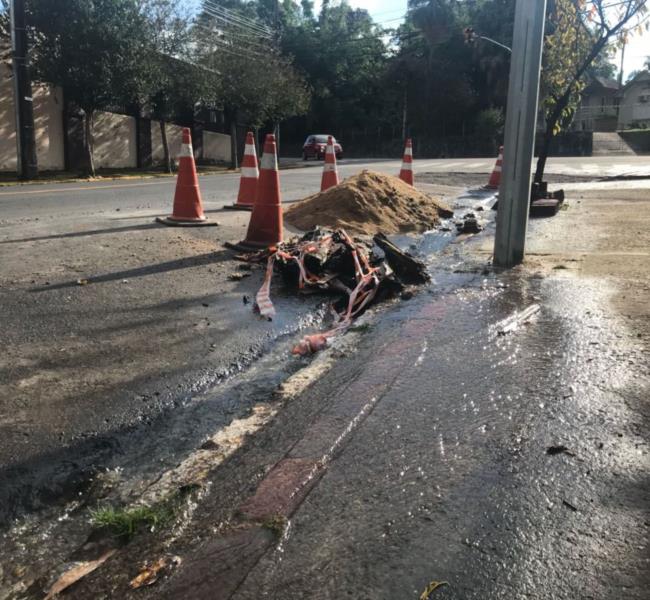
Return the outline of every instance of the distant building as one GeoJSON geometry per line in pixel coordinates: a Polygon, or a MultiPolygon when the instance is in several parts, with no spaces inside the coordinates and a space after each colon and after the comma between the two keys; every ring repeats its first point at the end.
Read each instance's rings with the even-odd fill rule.
{"type": "Polygon", "coordinates": [[[618,129],[650,128],[650,71],[645,70],[636,74],[621,90],[621,97],[620,108],[618,118],[618,129]]]}
{"type": "Polygon", "coordinates": [[[616,80],[596,76],[583,91],[581,101],[575,115],[572,125],[573,130],[581,131],[610,132],[617,130],[617,122],[619,98],[619,86],[616,80]]]}

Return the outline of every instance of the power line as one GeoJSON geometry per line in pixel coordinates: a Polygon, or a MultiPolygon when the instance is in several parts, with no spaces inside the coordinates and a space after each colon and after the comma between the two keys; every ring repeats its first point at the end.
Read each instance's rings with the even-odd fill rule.
{"type": "Polygon", "coordinates": [[[205,13],[212,19],[216,21],[224,23],[224,25],[233,28],[239,29],[244,32],[254,36],[267,39],[271,39],[271,36],[261,33],[257,30],[244,25],[242,25],[223,16],[219,14],[211,12],[211,9],[206,8],[205,13]]]}
{"type": "Polygon", "coordinates": [[[269,46],[265,46],[259,43],[251,41],[251,38],[240,36],[231,32],[227,32],[227,34],[222,37],[219,36],[219,32],[213,30],[202,24],[197,24],[197,27],[214,36],[210,41],[213,41],[221,43],[228,43],[228,38],[230,38],[234,41],[241,44],[246,44],[247,48],[251,47],[258,48],[260,50],[259,54],[267,53],[273,49],[269,46]]]}
{"type": "Polygon", "coordinates": [[[204,0],[203,4],[204,8],[208,8],[223,15],[224,17],[261,31],[265,33],[270,33],[267,27],[253,19],[252,19],[232,10],[226,8],[218,4],[212,0],[204,0]]]}
{"type": "Polygon", "coordinates": [[[228,20],[233,23],[249,29],[267,37],[271,37],[271,32],[267,27],[247,17],[241,15],[214,3],[212,0],[204,0],[203,6],[205,11],[222,18],[228,20]]]}

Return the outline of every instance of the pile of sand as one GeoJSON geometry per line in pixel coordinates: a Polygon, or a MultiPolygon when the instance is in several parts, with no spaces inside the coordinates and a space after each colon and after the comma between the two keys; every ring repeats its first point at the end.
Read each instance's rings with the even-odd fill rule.
{"type": "Polygon", "coordinates": [[[427,230],[439,224],[440,218],[450,218],[453,214],[452,210],[441,202],[419,191],[398,178],[364,170],[359,174],[347,179],[337,186],[309,197],[289,208],[284,215],[285,220],[293,226],[306,231],[318,226],[335,229],[344,227],[349,233],[372,235],[381,232],[390,234],[395,233],[427,230]]]}

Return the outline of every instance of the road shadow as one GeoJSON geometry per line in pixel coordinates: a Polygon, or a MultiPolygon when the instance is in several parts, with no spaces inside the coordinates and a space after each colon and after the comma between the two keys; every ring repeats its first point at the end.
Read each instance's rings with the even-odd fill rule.
{"type": "MultiPolygon", "coordinates": [[[[173,260],[146,266],[118,271],[101,275],[88,277],[85,284],[90,284],[105,283],[125,279],[132,279],[140,277],[212,264],[231,256],[231,252],[224,250],[220,250],[200,255],[173,260]]],[[[69,288],[74,287],[79,285],[78,280],[74,280],[46,286],[39,286],[28,291],[35,293],[69,288]]]]}
{"type": "Polygon", "coordinates": [[[152,222],[138,225],[132,225],[116,228],[107,228],[83,231],[32,237],[6,240],[0,241],[0,244],[21,243],[34,241],[38,241],[73,238],[86,236],[128,232],[129,231],[138,231],[163,227],[160,224],[152,222]]]}

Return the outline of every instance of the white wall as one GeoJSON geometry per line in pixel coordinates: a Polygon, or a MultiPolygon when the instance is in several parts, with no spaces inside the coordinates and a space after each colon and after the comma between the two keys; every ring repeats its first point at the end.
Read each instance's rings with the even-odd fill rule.
{"type": "MultiPolygon", "coordinates": [[[[33,104],[36,146],[38,165],[40,171],[59,170],[64,169],[64,155],[62,114],[63,108],[61,91],[42,85],[33,85],[33,104]]],[[[0,171],[17,171],[17,156],[14,101],[12,72],[7,64],[0,64],[0,171]]]]}
{"type": "Polygon", "coordinates": [[[38,167],[40,171],[62,170],[65,168],[64,149],[63,114],[63,97],[60,89],[42,85],[33,85],[33,102],[35,135],[38,167]]]}
{"type": "Polygon", "coordinates": [[[0,64],[0,171],[16,171],[17,167],[17,158],[13,88],[13,81],[11,71],[5,64],[0,64]]]}
{"type": "MultiPolygon", "coordinates": [[[[33,85],[33,102],[38,165],[40,171],[61,170],[65,169],[63,118],[63,99],[61,90],[42,85],[33,85]]],[[[95,168],[137,168],[137,126],[135,117],[98,111],[95,114],[93,131],[95,168]]],[[[12,72],[8,65],[0,63],[0,171],[15,172],[17,168],[17,157],[12,72]]],[[[203,131],[203,159],[209,161],[230,162],[230,136],[222,134],[203,131]]],[[[159,121],[151,121],[152,160],[155,165],[163,164],[164,156],[159,121]]],[[[182,139],[182,127],[167,123],[167,134],[172,160],[177,161],[182,139]]]]}
{"type": "Polygon", "coordinates": [[[207,161],[230,162],[231,158],[231,150],[230,135],[206,131],[203,131],[203,154],[202,158],[207,161]]]}
{"type": "MultiPolygon", "coordinates": [[[[151,120],[151,138],[152,160],[154,165],[161,165],[164,161],[164,153],[160,128],[160,122],[151,120]]],[[[170,156],[173,162],[176,162],[179,154],[182,141],[182,127],[167,122],[166,129],[167,137],[169,148],[170,156]]]]}
{"type": "Polygon", "coordinates": [[[644,80],[642,79],[631,84],[625,90],[623,103],[621,104],[619,116],[619,129],[624,129],[631,126],[635,122],[641,121],[642,122],[650,123],[650,102],[641,102],[638,97],[650,94],[650,78],[644,80]]]}
{"type": "Polygon", "coordinates": [[[137,168],[137,152],[136,121],[134,117],[112,113],[97,111],[94,116],[93,130],[95,168],[137,168]]]}

